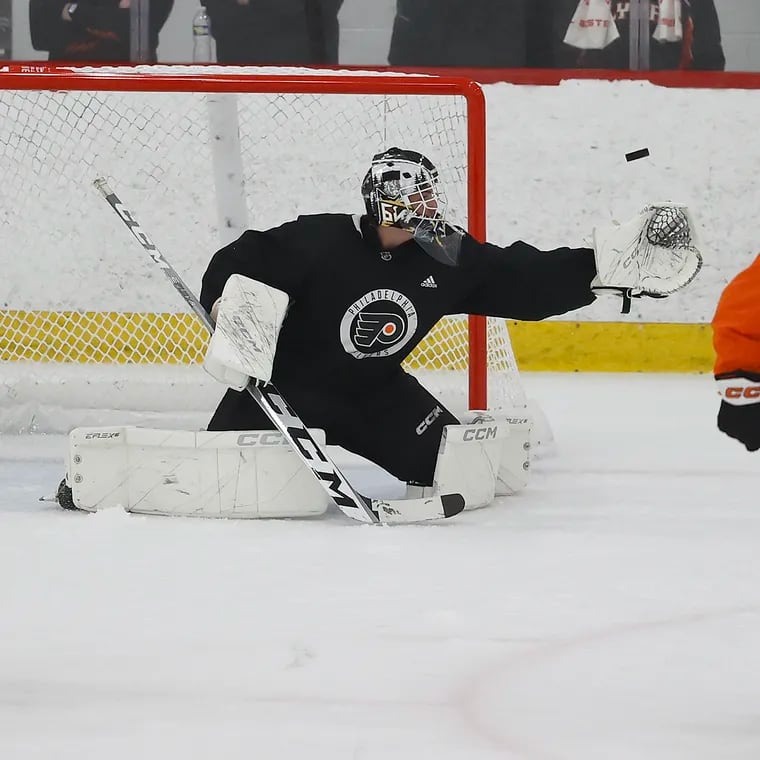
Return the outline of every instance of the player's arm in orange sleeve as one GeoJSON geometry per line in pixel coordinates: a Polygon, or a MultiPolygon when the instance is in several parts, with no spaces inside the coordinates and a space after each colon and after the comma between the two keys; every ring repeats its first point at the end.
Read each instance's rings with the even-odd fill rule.
{"type": "Polygon", "coordinates": [[[714,372],[721,397],[718,424],[720,430],[743,443],[748,450],[753,451],[760,449],[760,255],[753,263],[728,283],[721,296],[712,322],[714,347],[716,355],[714,372]]]}

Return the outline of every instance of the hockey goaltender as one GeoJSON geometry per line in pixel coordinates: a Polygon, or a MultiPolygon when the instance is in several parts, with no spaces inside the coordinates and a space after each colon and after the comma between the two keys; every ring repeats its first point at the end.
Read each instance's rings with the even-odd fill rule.
{"type": "MultiPolygon", "coordinates": [[[[77,429],[71,432],[67,475],[59,490],[60,505],[93,511],[118,504],[132,512],[245,518],[306,516],[323,513],[336,498],[309,459],[322,459],[325,441],[367,458],[406,484],[409,502],[443,494],[460,494],[466,508],[480,507],[524,487],[530,422],[523,410],[503,416],[475,412],[460,420],[400,365],[444,315],[465,313],[536,321],[589,305],[602,292],[621,295],[626,311],[632,297],[663,297],[691,283],[701,265],[691,215],[685,206],[669,202],[650,205],[626,224],[593,229],[593,248],[561,248],[545,252],[521,241],[503,247],[478,241],[447,218],[445,194],[432,161],[414,150],[391,147],[374,156],[361,186],[366,213],[307,215],[266,231],[249,230],[213,256],[203,278],[199,302],[217,324],[204,361],[205,369],[228,388],[204,432],[158,431],[141,428],[77,429]],[[314,434],[310,457],[282,423],[282,413],[290,412],[314,434]],[[265,405],[251,377],[276,389],[277,399],[265,405]]],[[[462,507],[420,515],[419,519],[449,516],[462,507]]],[[[384,515],[403,514],[403,499],[384,515]]],[[[367,519],[384,514],[375,503],[367,519]]]]}

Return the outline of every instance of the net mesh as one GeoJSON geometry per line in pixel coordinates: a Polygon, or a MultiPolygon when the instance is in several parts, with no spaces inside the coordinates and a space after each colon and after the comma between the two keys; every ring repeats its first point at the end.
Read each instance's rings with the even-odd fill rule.
{"type": "Polygon", "coordinates": [[[702,257],[696,245],[692,223],[685,208],[674,204],[648,206],[646,211],[649,215],[639,244],[642,248],[640,277],[642,288],[650,293],[661,294],[671,293],[683,287],[695,278],[702,266],[702,257]]]}
{"type": "MultiPolygon", "coordinates": [[[[148,365],[206,382],[204,373],[197,373],[207,341],[203,328],[92,187],[94,178],[105,177],[182,277],[196,293],[211,254],[247,226],[263,230],[305,213],[362,213],[360,183],[372,154],[397,143],[428,155],[438,168],[449,199],[451,219],[467,226],[467,114],[465,97],[430,95],[297,94],[250,92],[208,95],[190,91],[133,92],[125,81],[123,91],[50,89],[0,90],[0,233],[0,264],[5,274],[0,286],[0,359],[13,378],[50,378],[54,387],[73,365],[87,365],[89,382],[105,372],[110,377],[105,405],[119,409],[122,368],[148,365]]],[[[454,409],[465,409],[469,356],[465,315],[442,319],[409,360],[407,367],[454,409]]],[[[525,404],[504,321],[488,320],[488,363],[491,409],[525,404]]],[[[154,410],[158,395],[145,391],[144,405],[154,410]]],[[[6,383],[6,400],[19,394],[6,383]]]]}
{"type": "Polygon", "coordinates": [[[664,206],[662,207],[654,207],[646,229],[647,239],[650,244],[669,248],[678,247],[686,247],[692,245],[692,234],[688,218],[682,209],[674,206],[664,206]]]}

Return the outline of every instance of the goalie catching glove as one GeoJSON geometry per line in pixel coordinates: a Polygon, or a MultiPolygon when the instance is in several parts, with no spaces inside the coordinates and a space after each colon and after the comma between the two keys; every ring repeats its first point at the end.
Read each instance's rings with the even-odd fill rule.
{"type": "Polygon", "coordinates": [[[624,224],[594,229],[593,238],[597,275],[592,282],[592,289],[596,292],[614,291],[623,297],[623,313],[630,312],[631,298],[645,296],[662,298],[688,285],[697,275],[702,265],[702,257],[697,247],[695,225],[686,205],[666,202],[649,205],[635,218],[624,224]]]}

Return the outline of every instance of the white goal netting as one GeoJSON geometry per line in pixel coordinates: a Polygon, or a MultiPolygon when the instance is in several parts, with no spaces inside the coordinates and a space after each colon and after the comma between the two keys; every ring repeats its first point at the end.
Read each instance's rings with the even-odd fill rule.
{"type": "MultiPolygon", "coordinates": [[[[396,77],[313,74],[292,77],[246,74],[225,85],[225,69],[162,68],[144,72],[101,69],[55,75],[0,75],[0,265],[5,276],[0,287],[0,359],[3,369],[0,405],[0,430],[67,430],[74,425],[114,423],[205,425],[223,390],[200,369],[206,338],[203,328],[133,240],[91,183],[104,176],[190,287],[197,290],[212,253],[247,227],[266,229],[308,212],[362,213],[360,182],[373,153],[395,144],[425,152],[438,167],[447,190],[452,218],[465,226],[471,222],[473,178],[468,168],[468,150],[476,134],[465,95],[426,93],[414,76],[406,93],[396,77]]],[[[408,366],[456,412],[466,409],[469,372],[488,374],[490,408],[525,404],[504,321],[489,319],[487,359],[475,369],[469,353],[466,315],[443,319],[409,360],[408,366]]]]}

